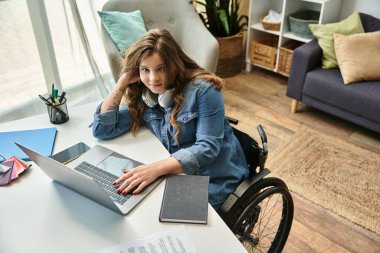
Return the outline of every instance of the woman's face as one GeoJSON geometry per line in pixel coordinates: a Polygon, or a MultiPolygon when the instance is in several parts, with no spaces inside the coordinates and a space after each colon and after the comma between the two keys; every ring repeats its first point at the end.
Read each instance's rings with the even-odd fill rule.
{"type": "Polygon", "coordinates": [[[139,71],[141,80],[145,85],[148,88],[155,94],[160,94],[166,91],[167,83],[166,78],[166,74],[164,64],[160,55],[156,52],[143,58],[140,64],[139,71]]]}

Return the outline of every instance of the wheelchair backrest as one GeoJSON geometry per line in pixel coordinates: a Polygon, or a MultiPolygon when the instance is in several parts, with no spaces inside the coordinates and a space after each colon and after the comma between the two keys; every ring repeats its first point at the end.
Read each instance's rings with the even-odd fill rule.
{"type": "Polygon", "coordinates": [[[231,126],[235,135],[242,147],[248,166],[250,170],[250,176],[255,175],[257,171],[258,166],[260,170],[264,169],[267,156],[266,141],[267,143],[266,135],[262,127],[263,126],[258,125],[258,130],[263,143],[263,148],[260,147],[257,141],[247,134],[231,126]]]}

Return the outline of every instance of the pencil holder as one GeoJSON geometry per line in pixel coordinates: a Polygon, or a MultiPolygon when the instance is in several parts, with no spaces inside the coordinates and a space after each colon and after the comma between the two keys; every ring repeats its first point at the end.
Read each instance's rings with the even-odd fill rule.
{"type": "Polygon", "coordinates": [[[47,105],[47,109],[49,117],[51,123],[56,124],[61,124],[66,122],[70,119],[69,118],[67,107],[67,103],[66,105],[67,100],[65,97],[61,100],[58,96],[53,102],[51,98],[47,99],[51,104],[52,105],[47,105]],[[58,103],[55,101],[61,101],[58,103]]]}

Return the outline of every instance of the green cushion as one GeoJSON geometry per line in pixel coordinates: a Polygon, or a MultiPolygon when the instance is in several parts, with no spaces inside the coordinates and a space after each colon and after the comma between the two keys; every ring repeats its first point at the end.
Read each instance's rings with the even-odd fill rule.
{"type": "Polygon", "coordinates": [[[318,43],[322,49],[323,53],[322,58],[322,67],[326,69],[330,68],[334,68],[338,67],[337,61],[334,48],[334,42],[333,37],[334,33],[342,34],[347,35],[358,33],[364,33],[364,31],[359,14],[356,10],[355,12],[345,19],[339,22],[335,23],[325,24],[321,25],[317,24],[310,24],[309,27],[314,36],[316,36],[318,40],[318,43]]]}
{"type": "Polygon", "coordinates": [[[130,12],[106,11],[98,12],[98,13],[105,28],[118,49],[118,50],[124,58],[124,52],[144,34],[146,33],[145,25],[140,10],[130,12]]]}

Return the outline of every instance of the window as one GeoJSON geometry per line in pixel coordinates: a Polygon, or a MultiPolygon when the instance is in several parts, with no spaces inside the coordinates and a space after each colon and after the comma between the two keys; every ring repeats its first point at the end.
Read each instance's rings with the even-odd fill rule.
{"type": "MultiPolygon", "coordinates": [[[[81,39],[81,32],[74,19],[70,2],[66,0],[45,1],[41,0],[13,0],[11,1],[0,1],[0,30],[1,34],[0,61],[0,83],[2,92],[0,92],[0,122],[7,121],[36,114],[46,113],[46,107],[42,101],[38,99],[38,93],[47,96],[51,91],[52,80],[58,80],[54,87],[60,87],[59,92],[66,91],[69,106],[98,100],[102,98],[99,88],[94,77],[94,71],[89,62],[88,55],[81,39]],[[43,17],[48,20],[48,26],[44,28],[43,17]],[[46,49],[49,45],[49,37],[51,50],[46,49]],[[56,65],[56,72],[53,65],[56,65]]],[[[107,0],[90,0],[88,1],[77,1],[79,11],[85,30],[85,35],[90,43],[90,51],[103,78],[108,83],[113,82],[101,39],[99,35],[99,19],[96,12],[107,0]]]]}
{"type": "Polygon", "coordinates": [[[42,94],[47,92],[42,67],[30,18],[26,1],[19,1],[0,1],[0,35],[1,46],[0,49],[0,83],[1,87],[0,98],[0,115],[10,111],[30,102],[35,98],[35,94],[42,94]]]}

